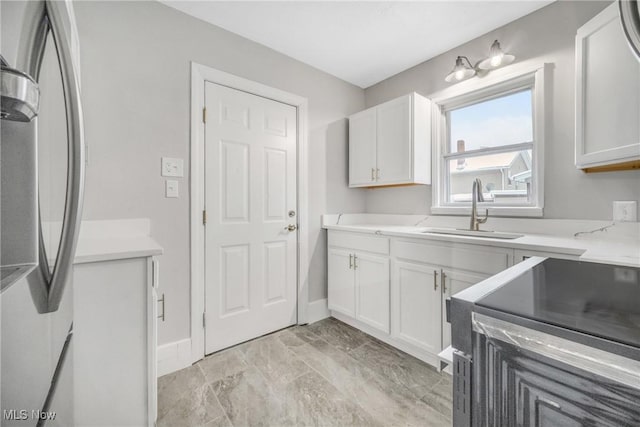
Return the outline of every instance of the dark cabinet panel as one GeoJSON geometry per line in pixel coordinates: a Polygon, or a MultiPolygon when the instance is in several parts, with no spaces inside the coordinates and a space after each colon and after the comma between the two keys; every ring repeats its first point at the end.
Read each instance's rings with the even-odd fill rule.
{"type": "Polygon", "coordinates": [[[483,335],[474,334],[473,376],[474,384],[474,426],[570,427],[575,426],[609,426],[613,427],[640,426],[640,390],[632,388],[592,374],[557,362],[499,341],[489,340],[483,335]]]}

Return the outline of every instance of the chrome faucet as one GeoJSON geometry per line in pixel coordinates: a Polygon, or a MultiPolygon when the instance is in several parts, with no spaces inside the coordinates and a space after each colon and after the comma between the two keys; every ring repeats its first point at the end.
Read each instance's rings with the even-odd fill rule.
{"type": "Polygon", "coordinates": [[[479,178],[477,178],[473,181],[472,192],[472,209],[470,221],[470,230],[475,231],[479,231],[479,225],[487,222],[488,216],[488,209],[486,209],[485,216],[484,218],[480,218],[477,213],[477,202],[484,202],[482,191],[482,184],[479,178]]]}

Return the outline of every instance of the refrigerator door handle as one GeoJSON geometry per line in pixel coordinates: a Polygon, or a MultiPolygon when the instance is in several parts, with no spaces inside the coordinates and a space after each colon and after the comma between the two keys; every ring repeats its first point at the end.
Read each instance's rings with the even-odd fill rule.
{"type": "Polygon", "coordinates": [[[640,57],[640,7],[637,0],[618,0],[619,10],[622,26],[629,45],[637,57],[640,57]]]}
{"type": "MultiPolygon", "coordinates": [[[[73,266],[78,235],[80,230],[84,190],[85,168],[85,151],[83,117],[80,95],[79,69],[74,57],[75,53],[73,43],[77,38],[77,30],[74,16],[69,1],[56,1],[48,0],[45,2],[46,18],[52,34],[60,65],[66,114],[68,147],[66,194],[60,242],[53,271],[49,272],[47,255],[44,246],[44,240],[40,238],[40,277],[46,281],[47,293],[47,305],[39,311],[46,312],[57,311],[73,266]]],[[[35,52],[41,51],[45,40],[35,40],[34,47],[35,52]]],[[[38,58],[35,71],[38,76],[42,58],[42,54],[36,54],[38,58]]],[[[47,31],[39,31],[39,38],[47,35],[47,31]]]]}

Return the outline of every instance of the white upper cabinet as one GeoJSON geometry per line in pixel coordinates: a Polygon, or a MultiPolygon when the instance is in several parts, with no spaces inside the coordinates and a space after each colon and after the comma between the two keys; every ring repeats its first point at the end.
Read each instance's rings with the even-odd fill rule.
{"type": "Polygon", "coordinates": [[[608,7],[578,30],[576,38],[576,131],[575,156],[576,166],[581,169],[586,169],[617,165],[623,168],[630,168],[640,163],[640,62],[633,54],[624,36],[620,21],[617,2],[608,7]]]}
{"type": "Polygon", "coordinates": [[[410,184],[431,184],[430,101],[416,93],[412,93],[365,110],[349,117],[349,187],[367,187],[410,184]]]}
{"type": "Polygon", "coordinates": [[[349,178],[350,186],[364,186],[373,185],[375,180],[376,150],[370,147],[375,147],[376,135],[376,107],[357,113],[349,118],[349,178]]]}

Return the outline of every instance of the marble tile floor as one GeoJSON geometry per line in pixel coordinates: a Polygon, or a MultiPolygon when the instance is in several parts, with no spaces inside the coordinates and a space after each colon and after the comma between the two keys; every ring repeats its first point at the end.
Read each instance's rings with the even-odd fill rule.
{"type": "Polygon", "coordinates": [[[451,376],[437,372],[434,368],[335,319],[331,318],[306,326],[296,326],[276,332],[216,353],[186,369],[158,378],[158,427],[205,426],[273,426],[451,426],[451,376]]]}

